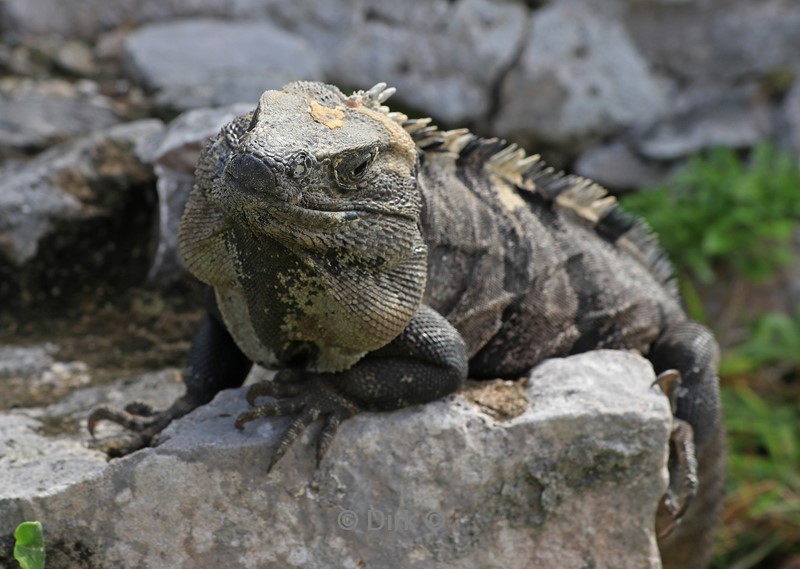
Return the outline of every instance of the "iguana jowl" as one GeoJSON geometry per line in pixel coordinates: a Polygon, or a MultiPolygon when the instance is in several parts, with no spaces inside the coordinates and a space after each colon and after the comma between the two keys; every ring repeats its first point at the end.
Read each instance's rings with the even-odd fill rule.
{"type": "Polygon", "coordinates": [[[236,426],[261,417],[289,415],[296,417],[273,453],[273,465],[309,423],[324,420],[317,451],[320,460],[341,421],[363,409],[388,410],[436,399],[456,390],[465,378],[518,377],[545,358],[604,348],[635,349],[647,355],[666,383],[679,371],[682,386],[665,389],[673,397],[677,428],[673,443],[672,488],[665,505],[676,516],[675,494],[693,494],[696,450],[700,479],[699,494],[676,531],[661,543],[667,566],[701,567],[706,560],[720,497],[724,458],[716,368],[718,347],[708,330],[686,318],[672,283],[670,265],[643,224],[625,215],[600,187],[579,177],[559,175],[512,144],[479,138],[465,130],[439,131],[427,119],[413,120],[382,105],[393,92],[382,84],[346,97],[335,86],[300,81],[263,94],[256,111],[233,121],[203,149],[180,231],[180,249],[190,271],[214,290],[215,301],[192,347],[185,376],[187,393],[165,412],[95,410],[89,428],[102,418],[117,421],[140,433],[125,451],[144,446],[174,418],[208,401],[221,389],[241,385],[253,361],[278,371],[274,381],[257,384],[247,394],[251,405],[263,394],[276,397],[239,416],[236,426]]]}

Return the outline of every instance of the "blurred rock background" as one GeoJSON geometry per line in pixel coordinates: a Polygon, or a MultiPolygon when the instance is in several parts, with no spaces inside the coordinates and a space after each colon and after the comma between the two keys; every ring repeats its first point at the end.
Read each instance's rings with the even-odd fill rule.
{"type": "MultiPolygon", "coordinates": [[[[431,116],[443,127],[470,127],[479,134],[513,139],[558,167],[594,178],[619,196],[671,183],[687,164],[722,146],[744,165],[765,142],[793,164],[800,164],[800,4],[795,0],[417,0],[407,3],[385,0],[0,0],[0,345],[29,347],[0,351],[0,402],[5,408],[44,405],[81,386],[180,365],[200,314],[198,289],[187,279],[175,250],[176,228],[201,143],[232,117],[252,107],[262,91],[296,79],[325,80],[347,90],[367,88],[382,80],[398,88],[391,105],[413,116],[431,116]],[[62,370],[61,385],[50,373],[48,389],[36,389],[43,367],[62,370]],[[45,361],[27,362],[39,350],[45,361]]],[[[724,258],[710,261],[712,278],[699,279],[681,265],[677,268],[692,311],[718,332],[730,364],[724,376],[733,431],[752,429],[732,443],[734,477],[718,561],[720,567],[800,567],[800,432],[800,312],[797,212],[787,208],[792,256],[768,274],[754,280],[728,269],[724,258]],[[764,358],[764,351],[779,345],[776,357],[764,358]]],[[[789,175],[782,194],[800,193],[789,175]]],[[[682,227],[660,228],[665,242],[682,227]]],[[[767,251],[775,241],[756,245],[767,251]]]]}

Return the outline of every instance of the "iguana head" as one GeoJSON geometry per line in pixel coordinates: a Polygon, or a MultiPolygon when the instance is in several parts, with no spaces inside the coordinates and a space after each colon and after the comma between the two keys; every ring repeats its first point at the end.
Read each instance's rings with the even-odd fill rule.
{"type": "Polygon", "coordinates": [[[415,177],[417,150],[414,141],[401,125],[403,116],[392,114],[381,104],[393,91],[383,85],[345,97],[335,86],[297,81],[278,91],[265,91],[252,115],[236,119],[205,147],[198,164],[197,179],[183,217],[179,239],[182,254],[191,272],[216,289],[218,303],[229,329],[250,358],[266,365],[297,365],[299,353],[320,371],[337,371],[351,366],[364,354],[388,343],[407,326],[422,301],[427,276],[427,250],[419,227],[422,199],[415,177]]]}
{"type": "Polygon", "coordinates": [[[403,248],[421,246],[418,228],[421,200],[415,181],[416,148],[411,138],[399,124],[390,118],[380,104],[394,91],[381,84],[375,89],[346,97],[337,87],[313,82],[295,82],[278,91],[268,91],[263,94],[246,130],[231,141],[233,149],[211,193],[223,210],[236,218],[246,218],[251,230],[269,235],[294,251],[299,248],[324,252],[331,248],[344,247],[352,254],[362,254],[385,261],[396,255],[407,255],[403,248]]]}

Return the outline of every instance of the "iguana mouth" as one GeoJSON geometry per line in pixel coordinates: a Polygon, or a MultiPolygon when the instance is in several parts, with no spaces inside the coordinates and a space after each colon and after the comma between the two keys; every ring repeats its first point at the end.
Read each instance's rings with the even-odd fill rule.
{"type": "Polygon", "coordinates": [[[225,167],[223,174],[223,185],[239,193],[239,197],[231,196],[235,203],[241,201],[242,196],[247,196],[255,202],[262,204],[270,215],[284,220],[290,224],[324,227],[334,224],[342,224],[376,216],[401,218],[416,223],[415,217],[394,211],[389,207],[376,202],[365,204],[343,204],[332,199],[327,203],[310,203],[304,197],[301,188],[292,184],[280,184],[275,173],[269,165],[252,154],[239,154],[231,159],[225,167]]]}
{"type": "Polygon", "coordinates": [[[383,220],[392,217],[415,223],[417,222],[412,216],[399,213],[379,204],[359,205],[345,208],[331,200],[330,204],[321,203],[311,204],[305,203],[299,190],[292,192],[292,188],[284,188],[276,186],[276,190],[268,191],[254,187],[231,174],[226,168],[224,175],[224,185],[240,195],[231,200],[239,206],[243,205],[242,198],[255,204],[261,204],[255,207],[272,218],[276,218],[288,227],[294,226],[323,229],[328,228],[333,229],[340,228],[346,224],[366,219],[376,219],[383,220]]]}

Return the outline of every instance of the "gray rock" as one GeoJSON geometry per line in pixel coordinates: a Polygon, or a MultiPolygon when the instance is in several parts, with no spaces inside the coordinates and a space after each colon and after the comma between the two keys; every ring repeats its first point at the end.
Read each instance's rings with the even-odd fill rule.
{"type": "Polygon", "coordinates": [[[207,140],[218,133],[223,126],[238,116],[254,111],[257,101],[248,103],[239,103],[217,108],[204,108],[192,110],[183,113],[168,124],[163,136],[154,150],[152,158],[155,164],[193,176],[199,153],[207,140]]]}
{"type": "Polygon", "coordinates": [[[256,104],[261,93],[266,89],[281,88],[285,83],[298,79],[317,80],[322,78],[322,70],[316,54],[305,41],[265,21],[235,22],[205,19],[193,19],[147,25],[128,36],[126,43],[126,61],[130,73],[149,87],[157,91],[156,99],[160,104],[182,109],[246,102],[256,104]]]}
{"type": "MultiPolygon", "coordinates": [[[[111,385],[88,388],[73,392],[57,403],[45,407],[13,410],[0,413],[0,521],[0,528],[13,527],[7,525],[9,513],[33,499],[43,499],[64,492],[73,492],[75,487],[107,472],[109,467],[105,454],[87,448],[86,417],[95,406],[102,404],[122,406],[131,401],[138,400],[154,406],[162,405],[182,394],[183,388],[176,370],[164,371],[118,381],[111,385]],[[41,435],[43,424],[65,420],[80,423],[81,431],[55,436],[41,435]]],[[[12,351],[23,364],[21,370],[32,377],[46,373],[46,369],[58,364],[50,356],[54,346],[45,346],[43,351],[40,347],[24,348],[6,347],[0,348],[0,361],[12,351]],[[27,352],[28,356],[44,355],[41,361],[31,366],[24,363],[26,359],[19,357],[21,352],[27,352]]],[[[100,423],[97,434],[108,436],[119,435],[122,431],[118,426],[100,423]]],[[[0,568],[5,560],[0,553],[0,568]]]]}
{"type": "Polygon", "coordinates": [[[671,170],[668,166],[644,159],[633,152],[625,141],[619,139],[609,144],[592,148],[580,156],[574,165],[574,170],[577,174],[591,179],[612,190],[621,191],[646,188],[656,186],[665,182],[669,177],[671,170]]]}
{"type": "Polygon", "coordinates": [[[656,68],[663,69],[672,76],[691,82],[703,82],[716,73],[711,56],[712,48],[709,38],[709,31],[721,10],[730,10],[732,4],[739,0],[711,0],[689,2],[673,5],[650,2],[631,2],[630,8],[622,12],[622,18],[635,43],[637,50],[656,68]]]}
{"type": "Polygon", "coordinates": [[[651,72],[647,63],[637,51],[624,27],[615,19],[589,6],[574,2],[550,4],[535,12],[524,51],[518,64],[511,69],[501,87],[499,109],[493,130],[496,134],[517,139],[532,147],[543,144],[579,149],[586,141],[612,135],[637,122],[654,117],[667,101],[666,83],[651,72]]]}
{"type": "Polygon", "coordinates": [[[53,343],[25,346],[0,346],[0,392],[4,394],[0,402],[0,409],[40,405],[62,397],[71,390],[87,385],[90,380],[86,364],[80,361],[64,362],[55,360],[56,347],[53,343]]]}
{"type": "Polygon", "coordinates": [[[800,5],[794,2],[787,2],[780,0],[767,0],[759,2],[741,2],[738,10],[725,9],[720,2],[718,13],[711,26],[709,37],[712,44],[711,58],[716,76],[728,81],[734,81],[760,74],[782,67],[797,65],[800,48],[800,5]]]}
{"type": "Polygon", "coordinates": [[[800,9],[796,2],[781,0],[765,0],[758,2],[747,0],[709,0],[670,4],[666,3],[630,1],[631,6],[622,12],[628,29],[635,39],[637,46],[653,65],[666,70],[674,76],[699,84],[732,83],[766,73],[779,67],[795,65],[800,48],[800,9]]]}
{"type": "Polygon", "coordinates": [[[237,1],[243,10],[232,9],[231,3],[221,3],[217,0],[144,0],[133,3],[127,0],[8,0],[2,5],[4,32],[14,38],[26,38],[39,35],[53,35],[70,38],[78,37],[91,38],[99,32],[127,23],[139,23],[171,19],[193,15],[247,17],[246,10],[253,8],[253,4],[264,4],[270,2],[259,2],[237,1]]]}
{"type": "MultiPolygon", "coordinates": [[[[15,521],[11,526],[9,513],[22,505],[18,501],[26,501],[35,496],[41,498],[57,495],[79,483],[98,475],[107,469],[106,461],[100,453],[88,451],[78,440],[45,438],[35,432],[42,427],[38,421],[18,412],[0,413],[0,487],[2,491],[2,502],[0,506],[0,518],[3,528],[12,528],[24,520],[15,521]]],[[[0,561],[4,561],[0,553],[0,561]]]]}
{"type": "Polygon", "coordinates": [[[382,80],[399,89],[394,101],[429,113],[448,124],[461,126],[486,119],[491,109],[493,88],[518,53],[526,28],[528,14],[522,5],[488,0],[465,0],[456,4],[432,0],[425,9],[410,10],[403,4],[391,1],[371,2],[368,7],[355,14],[345,32],[335,25],[322,28],[311,40],[329,55],[322,61],[328,76],[345,85],[364,89],[382,80]]]}
{"type": "Polygon", "coordinates": [[[147,196],[148,186],[153,180],[152,168],[144,162],[139,152],[148,140],[158,135],[164,127],[160,121],[152,119],[115,126],[69,143],[63,143],[39,155],[24,166],[0,177],[0,274],[8,277],[0,280],[0,297],[17,294],[34,295],[41,292],[43,287],[55,290],[86,280],[87,284],[97,280],[99,271],[107,270],[110,262],[122,270],[131,270],[136,258],[146,258],[150,238],[147,196]]]}
{"type": "Polygon", "coordinates": [[[233,427],[233,417],[246,407],[242,390],[231,390],[167,428],[163,444],[105,465],[95,452],[33,434],[37,422],[19,412],[3,415],[7,431],[24,445],[1,443],[0,526],[6,534],[24,519],[40,519],[53,549],[47,550],[50,569],[69,565],[49,562],[62,551],[80,549],[84,563],[118,567],[347,567],[370,566],[407,567],[661,567],[653,531],[655,509],[665,489],[670,413],[665,398],[650,386],[654,376],[647,361],[628,353],[606,351],[547,361],[535,369],[526,388],[528,410],[507,422],[498,422],[461,396],[389,413],[366,413],[344,422],[322,466],[316,470],[309,442],[317,428],[302,437],[269,475],[265,473],[270,448],[290,419],[278,419],[250,424],[242,433],[233,427]],[[63,476],[57,468],[60,456],[68,469],[63,476]],[[36,461],[15,459],[35,452],[36,461]]]}
{"type": "Polygon", "coordinates": [[[60,67],[69,72],[78,75],[87,76],[91,76],[97,73],[97,68],[92,51],[86,43],[78,41],[67,41],[58,50],[56,54],[56,61],[60,67]]]}
{"type": "Polygon", "coordinates": [[[35,150],[118,123],[120,119],[113,113],[111,100],[96,94],[86,94],[67,82],[59,80],[51,80],[42,82],[6,80],[0,86],[0,116],[4,117],[0,123],[0,157],[11,155],[15,152],[35,150]]]}
{"type": "Polygon", "coordinates": [[[163,139],[154,153],[155,168],[159,206],[159,239],[153,262],[148,276],[148,280],[164,284],[173,282],[185,274],[185,268],[177,248],[177,235],[181,216],[189,193],[194,183],[194,171],[200,151],[207,140],[219,132],[222,127],[234,118],[253,110],[254,104],[240,103],[217,109],[198,109],[185,112],[169,124],[163,139]]]}
{"type": "MultiPolygon", "coordinates": [[[[120,379],[110,384],[74,390],[59,400],[46,406],[21,409],[12,412],[42,421],[55,419],[73,421],[80,425],[80,432],[69,434],[85,446],[89,439],[86,427],[86,420],[90,412],[99,405],[109,405],[120,408],[133,401],[139,401],[157,409],[166,407],[175,399],[182,395],[185,390],[179,369],[168,369],[120,379]]],[[[98,438],[117,436],[125,432],[120,426],[109,422],[100,422],[97,427],[96,434],[98,438]]],[[[97,454],[86,447],[86,452],[97,454]]]]}
{"type": "Polygon", "coordinates": [[[788,127],[786,136],[788,144],[798,160],[798,165],[800,165],[800,67],[798,67],[798,72],[792,87],[785,97],[782,113],[783,120],[788,127]]]}
{"type": "Polygon", "coordinates": [[[3,16],[0,21],[5,37],[26,41],[32,37],[45,36],[92,39],[99,33],[105,32],[116,27],[200,17],[239,20],[267,19],[294,27],[315,26],[321,22],[348,20],[354,9],[353,3],[348,0],[333,0],[322,2],[318,0],[299,0],[292,2],[281,0],[238,0],[223,2],[216,0],[141,0],[134,2],[128,0],[5,0],[0,7],[3,16]]]}
{"type": "Polygon", "coordinates": [[[729,89],[721,91],[688,92],[677,98],[664,117],[635,130],[632,134],[631,142],[636,151],[646,157],[658,160],[674,160],[713,146],[723,146],[737,148],[747,148],[770,136],[770,109],[754,89],[729,89]]]}
{"type": "Polygon", "coordinates": [[[11,377],[31,377],[42,373],[54,363],[53,355],[56,351],[56,346],[48,343],[30,346],[0,346],[0,379],[11,377]]]}

